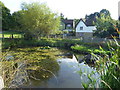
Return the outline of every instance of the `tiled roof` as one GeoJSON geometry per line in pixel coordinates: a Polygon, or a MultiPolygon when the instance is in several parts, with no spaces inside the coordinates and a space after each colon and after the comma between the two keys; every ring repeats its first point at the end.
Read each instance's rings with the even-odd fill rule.
{"type": "Polygon", "coordinates": [[[67,20],[65,19],[60,21],[64,22],[62,23],[69,24],[73,24],[73,20],[67,20]]]}

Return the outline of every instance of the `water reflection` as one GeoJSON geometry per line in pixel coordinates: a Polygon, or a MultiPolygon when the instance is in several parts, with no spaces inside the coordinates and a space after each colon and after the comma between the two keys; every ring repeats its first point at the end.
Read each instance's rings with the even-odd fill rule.
{"type": "Polygon", "coordinates": [[[57,88],[82,88],[81,83],[80,75],[76,72],[80,70],[78,67],[78,63],[75,59],[75,57],[72,58],[74,59],[66,58],[58,59],[58,62],[60,66],[60,69],[57,75],[56,75],[58,83],[57,84],[54,78],[51,78],[48,82],[48,87],[57,88]]]}
{"type": "MultiPolygon", "coordinates": [[[[72,59],[67,57],[65,58],[66,57],[58,59],[57,62],[59,63],[60,69],[56,75],[51,78],[47,81],[43,81],[38,88],[83,88],[81,84],[82,82],[86,83],[88,83],[86,82],[90,80],[87,80],[87,77],[83,75],[81,75],[78,73],[81,69],[83,71],[81,72],[86,72],[86,74],[88,74],[95,70],[91,68],[87,65],[86,65],[83,63],[78,63],[78,62],[75,56],[74,57],[74,54],[72,59]]],[[[93,77],[97,79],[99,75],[96,73],[91,77],[93,77]]]]}
{"type": "MultiPolygon", "coordinates": [[[[92,68],[86,64],[83,63],[85,62],[79,63],[75,55],[71,54],[72,53],[68,53],[66,54],[62,54],[57,56],[63,56],[63,57],[58,59],[57,61],[59,65],[60,68],[57,73],[54,73],[53,76],[50,76],[52,77],[46,80],[41,80],[43,79],[37,80],[32,80],[31,78],[29,82],[31,83],[28,85],[24,85],[18,87],[20,87],[25,88],[23,87],[30,88],[83,88],[82,83],[85,82],[83,83],[88,83],[89,81],[88,77],[86,76],[89,74],[94,71],[96,70],[93,68],[92,68]],[[80,75],[80,70],[83,73],[81,74],[80,75]]],[[[95,79],[99,81],[99,76],[96,72],[91,76],[95,79]]],[[[85,56],[81,55],[78,57],[82,59],[85,56]]],[[[96,87],[98,88],[97,84],[96,87]]],[[[54,67],[53,65],[52,67],[54,67]]],[[[37,75],[36,73],[35,75],[37,75]]]]}

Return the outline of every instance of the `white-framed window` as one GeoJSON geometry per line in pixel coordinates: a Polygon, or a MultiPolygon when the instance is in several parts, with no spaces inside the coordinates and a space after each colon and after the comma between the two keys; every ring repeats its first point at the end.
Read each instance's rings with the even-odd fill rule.
{"type": "Polygon", "coordinates": [[[71,24],[67,24],[67,27],[71,27],[71,24]]]}
{"type": "Polygon", "coordinates": [[[80,30],[83,30],[83,27],[80,27],[80,30]]]}

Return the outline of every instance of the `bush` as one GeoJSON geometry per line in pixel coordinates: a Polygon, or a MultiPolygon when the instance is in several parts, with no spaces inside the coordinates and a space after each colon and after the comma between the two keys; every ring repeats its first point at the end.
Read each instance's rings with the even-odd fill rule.
{"type": "Polygon", "coordinates": [[[90,53],[90,49],[87,48],[87,47],[80,45],[74,45],[76,46],[71,46],[71,49],[74,51],[81,53],[90,53]]]}

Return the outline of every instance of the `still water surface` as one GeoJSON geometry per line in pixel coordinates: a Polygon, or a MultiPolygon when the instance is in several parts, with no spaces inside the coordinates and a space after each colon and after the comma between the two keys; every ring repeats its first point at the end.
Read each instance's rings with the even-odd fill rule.
{"type": "MultiPolygon", "coordinates": [[[[60,67],[59,71],[48,80],[47,81],[43,81],[38,85],[38,82],[37,85],[37,86],[32,86],[32,85],[28,87],[47,88],[83,88],[81,82],[87,83],[89,81],[86,75],[81,75],[78,73],[80,70],[84,73],[85,72],[88,74],[92,72],[93,71],[94,71],[96,70],[92,68],[87,65],[86,65],[83,63],[78,63],[78,62],[75,56],[73,54],[73,58],[72,59],[70,58],[65,57],[67,58],[61,58],[56,61],[58,62],[60,67]]],[[[96,78],[96,80],[99,76],[96,72],[92,77],[96,78]]],[[[33,84],[37,82],[32,81],[34,82],[32,82],[33,84]]]]}

